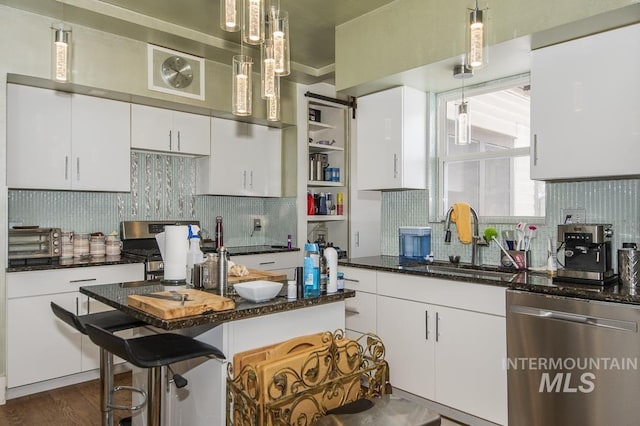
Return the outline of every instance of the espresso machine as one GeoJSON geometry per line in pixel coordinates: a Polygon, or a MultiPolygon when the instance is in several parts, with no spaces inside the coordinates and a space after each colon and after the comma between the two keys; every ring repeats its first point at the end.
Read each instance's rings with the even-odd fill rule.
{"type": "Polygon", "coordinates": [[[564,269],[559,269],[554,281],[597,285],[601,286],[617,282],[612,267],[611,238],[613,233],[611,224],[577,224],[558,225],[558,241],[564,244],[564,256],[565,262],[564,269]]]}

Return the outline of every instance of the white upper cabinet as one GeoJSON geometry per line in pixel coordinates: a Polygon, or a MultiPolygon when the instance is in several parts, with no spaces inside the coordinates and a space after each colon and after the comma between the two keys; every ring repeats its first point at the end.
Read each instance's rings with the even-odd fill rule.
{"type": "Polygon", "coordinates": [[[201,115],[182,112],[136,104],[131,104],[131,147],[137,149],[188,155],[205,156],[210,154],[210,117],[201,115]]]}
{"type": "Polygon", "coordinates": [[[409,189],[426,189],[427,159],[427,129],[428,117],[426,93],[407,87],[402,86],[358,98],[357,119],[357,189],[364,190],[409,189]]]}
{"type": "Polygon", "coordinates": [[[129,104],[122,102],[8,83],[7,132],[7,186],[11,188],[114,191],[130,191],[130,119],[129,104]]]}
{"type": "Polygon", "coordinates": [[[533,51],[532,56],[531,85],[532,142],[531,147],[531,179],[543,180],[631,176],[640,174],[640,79],[633,75],[640,67],[640,25],[633,25],[533,51]]]}
{"type": "Polygon", "coordinates": [[[211,156],[197,160],[197,181],[196,190],[198,194],[273,197],[281,196],[282,183],[281,174],[281,130],[264,126],[224,119],[211,118],[211,156]]]}

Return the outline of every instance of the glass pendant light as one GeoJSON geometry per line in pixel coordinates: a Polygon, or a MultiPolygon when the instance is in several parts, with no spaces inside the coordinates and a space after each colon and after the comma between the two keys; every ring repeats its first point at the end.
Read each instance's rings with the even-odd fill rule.
{"type": "Polygon", "coordinates": [[[233,57],[232,88],[232,113],[237,116],[249,116],[252,112],[252,68],[253,62],[251,57],[244,55],[237,55],[233,57]]]}
{"type": "Polygon", "coordinates": [[[269,97],[266,99],[267,107],[267,121],[280,121],[280,112],[281,108],[280,103],[280,79],[276,75],[274,89],[275,91],[274,96],[269,97]]]}
{"type": "Polygon", "coordinates": [[[464,96],[464,79],[469,78],[473,76],[473,69],[463,64],[454,66],[454,78],[458,79],[462,79],[462,99],[461,104],[458,105],[456,110],[455,129],[455,145],[469,145],[471,142],[471,127],[468,102],[465,101],[464,96]]]}
{"type": "Polygon", "coordinates": [[[71,29],[67,28],[62,25],[56,27],[52,27],[53,32],[52,53],[52,79],[61,82],[69,82],[71,75],[70,69],[71,57],[71,29]]]}
{"type": "Polygon", "coordinates": [[[242,0],[220,0],[220,27],[224,30],[230,32],[236,32],[240,30],[240,26],[238,8],[238,2],[242,0]]]}
{"type": "Polygon", "coordinates": [[[467,63],[473,68],[481,67],[485,62],[485,50],[486,30],[484,20],[484,15],[483,11],[478,9],[478,2],[476,0],[474,9],[471,9],[469,21],[468,42],[468,56],[467,63]]]}
{"type": "Polygon", "coordinates": [[[244,42],[253,45],[258,45],[264,42],[265,36],[265,9],[264,0],[243,0],[243,12],[242,33],[244,42]]]}
{"type": "Polygon", "coordinates": [[[290,72],[289,33],[288,13],[279,9],[274,9],[272,8],[270,16],[271,28],[271,35],[273,42],[275,65],[275,73],[279,76],[288,76],[290,72]]]}
{"type": "Polygon", "coordinates": [[[261,48],[261,98],[266,99],[275,96],[275,87],[276,83],[275,64],[273,46],[273,39],[266,39],[261,48]]]}

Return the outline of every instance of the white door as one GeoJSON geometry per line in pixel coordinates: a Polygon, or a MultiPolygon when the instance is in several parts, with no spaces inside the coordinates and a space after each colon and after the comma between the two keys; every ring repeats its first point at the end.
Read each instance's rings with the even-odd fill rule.
{"type": "Polygon", "coordinates": [[[72,189],[79,190],[110,191],[128,192],[130,188],[130,108],[128,103],[81,95],[74,95],[72,99],[72,168],[72,189]]]}
{"type": "Polygon", "coordinates": [[[71,94],[64,92],[12,84],[7,84],[7,186],[11,188],[56,189],[70,189],[71,160],[70,156],[71,136],[71,94]]]}
{"type": "Polygon", "coordinates": [[[386,348],[386,358],[390,368],[390,381],[393,386],[428,399],[435,399],[435,370],[434,347],[436,338],[435,333],[435,320],[436,312],[435,307],[421,303],[383,296],[377,296],[377,331],[386,348]]]}
{"type": "Polygon", "coordinates": [[[248,190],[252,195],[270,197],[279,197],[281,193],[281,130],[258,125],[249,125],[250,139],[249,143],[250,148],[247,154],[250,158],[249,169],[248,190]]]}
{"type": "Polygon", "coordinates": [[[503,317],[450,308],[438,307],[438,340],[436,344],[436,401],[482,418],[501,424],[507,424],[507,376],[503,364],[506,358],[506,321],[503,317]]]}
{"type": "Polygon", "coordinates": [[[250,149],[249,141],[248,124],[231,120],[211,118],[212,151],[211,155],[213,160],[209,172],[213,178],[210,184],[211,194],[226,195],[249,195],[247,188],[250,177],[249,163],[250,149]]]}
{"type": "Polygon", "coordinates": [[[206,116],[176,111],[173,111],[173,138],[172,147],[174,151],[184,154],[199,155],[206,156],[210,154],[210,117],[206,116]]]}
{"type": "Polygon", "coordinates": [[[138,149],[171,152],[173,147],[172,136],[172,115],[173,111],[143,105],[131,104],[131,148],[138,149]]]}

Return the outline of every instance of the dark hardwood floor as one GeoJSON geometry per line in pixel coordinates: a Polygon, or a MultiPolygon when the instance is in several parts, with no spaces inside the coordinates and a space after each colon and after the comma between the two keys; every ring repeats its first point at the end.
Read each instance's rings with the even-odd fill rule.
{"type": "MultiPolygon", "coordinates": [[[[100,384],[98,379],[91,381],[13,399],[7,401],[6,405],[0,405],[0,426],[100,426],[101,422],[100,405],[100,384]]],[[[130,393],[126,391],[120,391],[115,394],[115,404],[130,405],[130,393]]],[[[116,385],[131,385],[131,372],[126,372],[116,375],[115,380],[116,385]]],[[[117,425],[121,418],[129,416],[129,411],[114,411],[114,424],[117,425]]]]}

